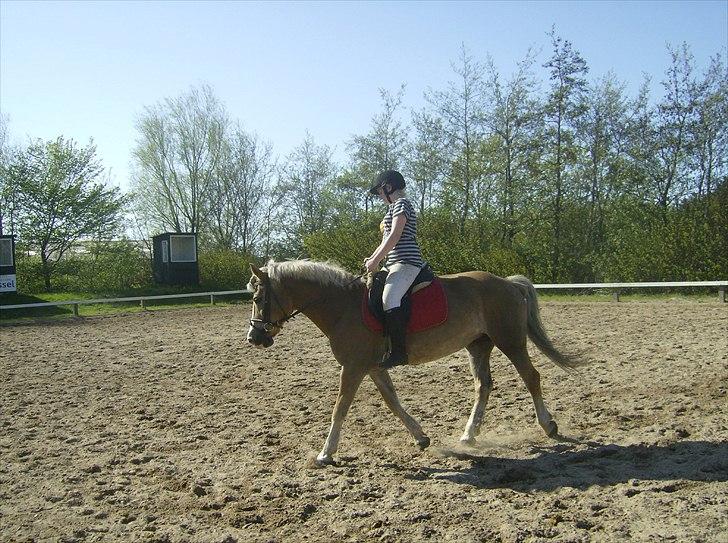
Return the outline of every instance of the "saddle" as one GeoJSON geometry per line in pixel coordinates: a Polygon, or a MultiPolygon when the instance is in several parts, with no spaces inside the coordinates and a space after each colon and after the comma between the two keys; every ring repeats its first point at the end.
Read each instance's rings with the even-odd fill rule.
{"type": "MultiPolygon", "coordinates": [[[[415,332],[425,330],[443,323],[447,318],[447,300],[441,283],[437,278],[429,265],[425,265],[420,272],[403,298],[401,303],[408,325],[407,332],[415,332]]],[[[362,300],[362,318],[365,324],[371,331],[384,332],[384,313],[382,299],[383,290],[388,272],[383,269],[374,275],[362,300]]]]}

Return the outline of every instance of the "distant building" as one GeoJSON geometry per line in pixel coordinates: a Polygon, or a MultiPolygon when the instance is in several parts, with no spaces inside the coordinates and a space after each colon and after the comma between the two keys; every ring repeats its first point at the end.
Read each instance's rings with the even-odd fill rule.
{"type": "Polygon", "coordinates": [[[199,272],[196,234],[180,233],[165,233],[153,237],[153,269],[155,282],[159,284],[178,285],[199,285],[199,272]]]}

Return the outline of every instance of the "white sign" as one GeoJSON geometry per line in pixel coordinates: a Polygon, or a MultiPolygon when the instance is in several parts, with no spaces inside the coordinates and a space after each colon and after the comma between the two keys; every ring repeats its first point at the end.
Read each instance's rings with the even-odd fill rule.
{"type": "Polygon", "coordinates": [[[0,292],[17,292],[16,281],[16,274],[10,275],[0,275],[0,292]]]}

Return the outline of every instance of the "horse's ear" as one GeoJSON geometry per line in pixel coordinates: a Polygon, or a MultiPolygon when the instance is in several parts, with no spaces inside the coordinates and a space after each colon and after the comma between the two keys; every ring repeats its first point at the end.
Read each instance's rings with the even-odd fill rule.
{"type": "Polygon", "coordinates": [[[260,280],[262,280],[263,279],[265,274],[258,268],[254,265],[255,264],[250,263],[250,268],[253,275],[254,276],[260,280]]]}
{"type": "Polygon", "coordinates": [[[259,279],[258,280],[262,281],[265,276],[265,272],[259,268],[254,264],[250,264],[250,271],[253,275],[253,277],[257,277],[259,279]]]}

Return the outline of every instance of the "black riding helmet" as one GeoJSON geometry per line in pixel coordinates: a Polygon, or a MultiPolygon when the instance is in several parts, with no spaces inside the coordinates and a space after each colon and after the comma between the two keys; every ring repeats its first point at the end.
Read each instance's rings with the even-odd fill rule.
{"type": "Polygon", "coordinates": [[[388,185],[392,188],[388,191],[385,187],[385,195],[388,196],[392,194],[396,190],[405,188],[405,181],[402,174],[394,170],[386,170],[379,174],[370,188],[369,191],[372,195],[376,195],[378,193],[378,189],[388,185]]]}

